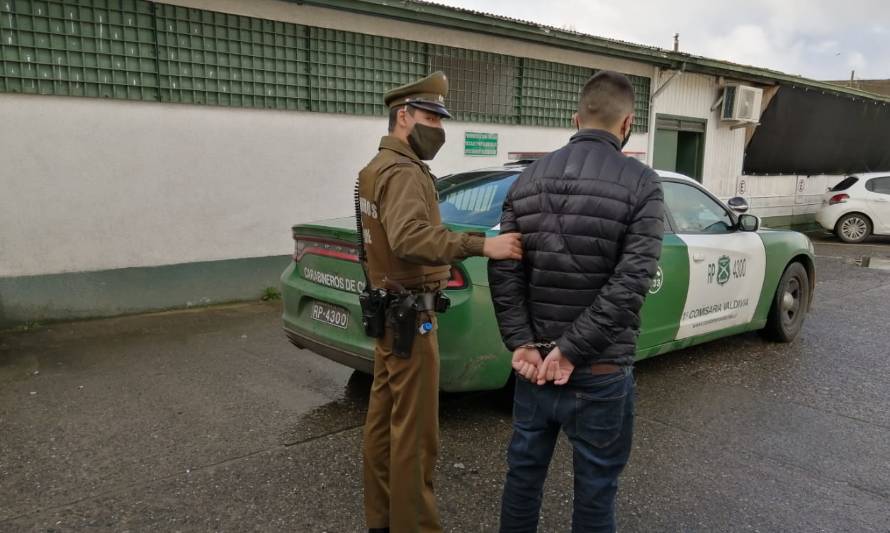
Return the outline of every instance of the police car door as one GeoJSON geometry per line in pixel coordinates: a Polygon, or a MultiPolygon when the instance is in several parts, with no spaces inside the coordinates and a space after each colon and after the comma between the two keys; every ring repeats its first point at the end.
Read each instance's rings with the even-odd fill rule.
{"type": "Polygon", "coordinates": [[[766,262],[764,245],[757,232],[747,232],[736,229],[733,217],[721,203],[696,184],[679,180],[667,180],[663,181],[666,210],[677,235],[686,245],[689,268],[689,278],[685,303],[680,317],[676,340],[693,337],[749,323],[752,319],[758,303],[764,278],[766,262]]]}
{"type": "Polygon", "coordinates": [[[643,351],[674,341],[679,327],[679,321],[685,305],[689,275],[689,263],[686,245],[679,236],[675,234],[669,220],[666,218],[660,261],[641,312],[641,331],[638,340],[638,350],[643,351]]]}

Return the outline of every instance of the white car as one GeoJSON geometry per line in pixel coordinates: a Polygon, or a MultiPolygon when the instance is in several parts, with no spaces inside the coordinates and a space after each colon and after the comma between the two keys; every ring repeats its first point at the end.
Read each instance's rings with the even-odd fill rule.
{"type": "Polygon", "coordinates": [[[871,235],[890,235],[890,171],[879,173],[867,173],[849,176],[826,192],[821,207],[817,213],[816,221],[825,229],[834,233],[842,240],[849,243],[860,243],[871,235]]]}

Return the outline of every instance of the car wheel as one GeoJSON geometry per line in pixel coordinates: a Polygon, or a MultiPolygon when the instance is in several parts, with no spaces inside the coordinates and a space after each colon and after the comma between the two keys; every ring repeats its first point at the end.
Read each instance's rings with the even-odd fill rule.
{"type": "Polygon", "coordinates": [[[778,285],[769,314],[767,324],[763,331],[766,337],[777,342],[792,342],[801,331],[810,300],[810,288],[808,274],[806,269],[800,262],[794,262],[787,267],[778,285]]]}
{"type": "Polygon", "coordinates": [[[872,224],[868,217],[860,213],[850,213],[840,218],[836,225],[835,232],[842,241],[849,243],[859,243],[865,240],[872,232],[872,224]]]}

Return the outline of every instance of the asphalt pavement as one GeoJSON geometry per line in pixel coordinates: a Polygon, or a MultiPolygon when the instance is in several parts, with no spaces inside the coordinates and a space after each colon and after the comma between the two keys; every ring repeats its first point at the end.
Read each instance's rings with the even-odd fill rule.
{"type": "MultiPolygon", "coordinates": [[[[354,532],[362,530],[360,431],[367,402],[369,378],[288,344],[281,330],[277,303],[251,304],[43,326],[32,331],[0,333],[0,531],[251,531],[354,532]]],[[[890,531],[890,270],[862,266],[864,257],[890,260],[890,239],[874,239],[857,247],[817,235],[817,296],[801,337],[791,345],[771,344],[752,334],[725,339],[638,363],[638,405],[634,449],[621,483],[618,512],[622,532],[672,531],[890,531]]],[[[437,482],[440,509],[447,532],[496,531],[510,421],[510,400],[501,392],[442,396],[442,449],[437,482]]],[[[548,476],[540,532],[562,532],[570,529],[572,490],[571,449],[562,438],[548,476]]]]}

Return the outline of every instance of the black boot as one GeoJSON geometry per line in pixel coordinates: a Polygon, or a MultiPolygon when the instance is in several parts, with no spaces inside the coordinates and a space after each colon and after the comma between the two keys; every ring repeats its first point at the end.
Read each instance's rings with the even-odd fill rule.
{"type": "Polygon", "coordinates": [[[390,529],[391,528],[388,527],[384,528],[372,528],[368,530],[368,533],[390,533],[390,529]]]}

